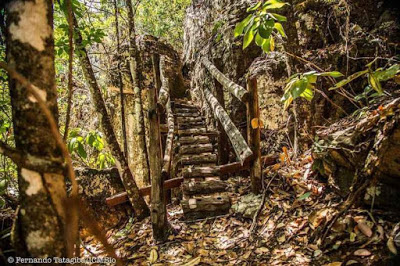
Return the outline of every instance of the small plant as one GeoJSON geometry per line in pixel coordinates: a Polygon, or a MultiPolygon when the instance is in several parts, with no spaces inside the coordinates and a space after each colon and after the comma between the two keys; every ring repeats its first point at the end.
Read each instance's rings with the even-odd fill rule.
{"type": "Polygon", "coordinates": [[[313,100],[314,95],[315,85],[317,81],[318,77],[325,76],[330,76],[336,78],[343,76],[343,74],[337,71],[319,73],[315,71],[312,71],[304,73],[297,73],[288,78],[286,82],[285,92],[281,100],[284,104],[285,111],[295,99],[299,97],[305,98],[309,101],[313,100]]]}
{"type": "Polygon", "coordinates": [[[395,64],[386,69],[382,68],[379,68],[374,71],[372,69],[372,65],[375,61],[375,60],[370,63],[366,65],[367,69],[357,72],[351,75],[347,78],[337,83],[332,87],[328,90],[335,90],[344,86],[356,79],[363,76],[366,76],[368,80],[369,86],[373,89],[380,95],[383,93],[383,88],[382,90],[381,82],[391,79],[395,78],[396,82],[400,83],[400,64],[395,64]]]}
{"type": "Polygon", "coordinates": [[[85,137],[80,135],[80,128],[76,128],[71,130],[69,134],[68,144],[68,148],[71,154],[76,156],[85,164],[92,167],[96,167],[102,169],[114,165],[115,161],[109,152],[104,151],[104,143],[101,132],[95,131],[90,131],[85,137]]]}
{"type": "Polygon", "coordinates": [[[237,37],[244,34],[243,49],[247,48],[252,42],[254,39],[256,44],[262,48],[265,53],[275,50],[275,42],[273,34],[278,34],[286,38],[286,35],[281,22],[286,21],[286,17],[278,14],[269,12],[270,10],[279,9],[288,4],[289,3],[282,2],[275,0],[269,0],[265,2],[261,1],[252,6],[247,9],[247,13],[252,12],[245,19],[236,25],[234,32],[234,36],[237,37]]]}

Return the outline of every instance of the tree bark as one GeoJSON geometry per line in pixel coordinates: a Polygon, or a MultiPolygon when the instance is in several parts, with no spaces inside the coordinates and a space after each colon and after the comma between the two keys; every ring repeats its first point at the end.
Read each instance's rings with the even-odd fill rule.
{"type": "Polygon", "coordinates": [[[120,92],[120,102],[121,118],[121,122],[122,138],[124,155],[127,159],[128,157],[128,147],[127,136],[126,127],[125,110],[125,106],[124,93],[122,77],[121,68],[121,57],[120,59],[121,54],[120,47],[119,26],[119,22],[118,18],[119,14],[117,0],[114,0],[115,18],[115,31],[117,43],[117,48],[118,60],[117,65],[118,65],[117,69],[118,73],[118,80],[120,92]]]}
{"type": "Polygon", "coordinates": [[[229,116],[219,103],[218,101],[207,88],[204,88],[203,91],[206,99],[213,111],[216,116],[223,126],[224,130],[227,134],[233,147],[237,157],[243,165],[247,159],[253,154],[240,132],[231,120],[229,116]]]}
{"type": "MultiPolygon", "coordinates": [[[[51,167],[37,168],[33,165],[18,166],[18,181],[20,197],[20,204],[14,226],[12,238],[17,254],[22,257],[34,257],[41,258],[51,256],[66,257],[67,250],[64,234],[66,230],[66,214],[62,202],[66,197],[66,190],[62,166],[58,169],[51,167]]],[[[53,8],[52,1],[38,0],[34,2],[16,0],[11,2],[6,6],[7,16],[7,59],[9,66],[16,70],[37,87],[40,94],[57,121],[58,120],[57,93],[55,82],[53,24],[53,8]],[[34,16],[35,20],[30,19],[34,16]]],[[[29,91],[13,78],[9,78],[9,83],[15,134],[15,143],[18,150],[30,157],[35,157],[45,161],[51,158],[58,161],[63,161],[61,153],[46,117],[39,107],[37,100],[26,91],[29,91]]]]}
{"type": "MultiPolygon", "coordinates": [[[[156,92],[157,88],[151,88],[149,92],[149,133],[149,140],[150,170],[152,182],[151,195],[151,216],[154,241],[161,242],[166,239],[168,231],[166,209],[166,205],[164,199],[164,195],[165,195],[163,187],[164,182],[163,177],[161,174],[161,154],[160,139],[159,122],[157,110],[157,99],[156,92]]],[[[157,60],[153,60],[155,63],[157,60]]]]}
{"type": "Polygon", "coordinates": [[[247,83],[249,94],[249,101],[247,104],[247,119],[248,123],[247,127],[248,143],[252,150],[254,156],[252,161],[250,164],[250,172],[252,192],[256,194],[260,194],[262,187],[262,182],[261,159],[260,132],[260,113],[258,99],[257,84],[257,80],[254,78],[250,78],[247,83]],[[253,119],[255,123],[253,123],[253,119]]]}
{"type": "Polygon", "coordinates": [[[137,126],[138,143],[139,151],[143,157],[142,160],[143,175],[143,179],[145,184],[150,184],[150,169],[148,152],[146,139],[145,124],[144,116],[143,112],[142,93],[142,89],[144,88],[142,72],[142,62],[140,57],[140,53],[137,46],[136,42],[135,21],[135,12],[132,5],[132,0],[126,0],[128,15],[129,43],[130,69],[133,85],[134,83],[135,111],[137,126]]]}
{"type": "Polygon", "coordinates": [[[140,195],[133,175],[129,167],[128,162],[122,151],[117,139],[109,116],[105,104],[101,91],[98,85],[86,50],[82,44],[82,36],[80,32],[78,23],[74,14],[73,15],[73,19],[76,36],[76,46],[80,48],[79,58],[82,66],[82,70],[89,86],[93,103],[96,111],[99,117],[100,124],[102,128],[106,140],[111,153],[115,159],[122,181],[127,192],[130,201],[134,209],[138,219],[142,219],[149,215],[149,209],[144,200],[140,195]]]}

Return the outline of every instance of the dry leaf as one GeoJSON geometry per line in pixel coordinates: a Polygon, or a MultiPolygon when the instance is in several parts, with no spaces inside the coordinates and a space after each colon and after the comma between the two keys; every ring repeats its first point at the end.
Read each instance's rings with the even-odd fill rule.
{"type": "Polygon", "coordinates": [[[251,121],[251,125],[253,129],[261,128],[263,127],[263,123],[262,120],[261,120],[257,118],[253,118],[251,121]]]}
{"type": "Polygon", "coordinates": [[[267,253],[269,252],[269,249],[265,247],[259,247],[261,248],[257,248],[255,252],[258,254],[267,253]]]}
{"type": "Polygon", "coordinates": [[[389,237],[388,241],[387,242],[387,246],[390,251],[395,255],[397,255],[397,253],[398,253],[394,242],[393,237],[389,237]]]}
{"type": "Polygon", "coordinates": [[[342,262],[333,262],[331,263],[322,265],[325,266],[341,266],[342,264],[342,262]]]}
{"type": "Polygon", "coordinates": [[[365,235],[368,237],[371,237],[373,233],[372,232],[371,228],[364,222],[366,221],[361,220],[357,221],[358,225],[357,226],[360,231],[365,235]]]}
{"type": "Polygon", "coordinates": [[[354,255],[359,256],[370,256],[371,254],[371,252],[366,249],[359,249],[360,250],[356,250],[354,253],[354,255]]]}
{"type": "Polygon", "coordinates": [[[201,261],[201,257],[196,257],[196,258],[183,265],[184,266],[193,266],[198,265],[201,261]]]}
{"type": "Polygon", "coordinates": [[[150,255],[148,259],[148,260],[151,264],[155,263],[158,259],[158,255],[157,250],[153,249],[150,251],[150,255]]]}
{"type": "Polygon", "coordinates": [[[359,264],[359,262],[355,260],[349,260],[346,264],[346,266],[348,265],[359,264]]]}

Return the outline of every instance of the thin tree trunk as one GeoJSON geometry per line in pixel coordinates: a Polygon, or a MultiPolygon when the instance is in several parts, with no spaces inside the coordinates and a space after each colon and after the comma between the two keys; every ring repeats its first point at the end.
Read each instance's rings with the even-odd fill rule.
{"type": "Polygon", "coordinates": [[[144,158],[142,161],[143,175],[143,179],[145,184],[150,184],[150,170],[149,159],[146,138],[145,128],[145,124],[143,112],[142,95],[143,82],[142,71],[142,64],[139,51],[136,43],[135,20],[135,12],[132,5],[132,0],[126,0],[128,11],[129,39],[129,43],[130,69],[133,85],[134,83],[135,103],[135,112],[137,124],[138,143],[139,151],[143,156],[144,158]]]}
{"type": "MultiPolygon", "coordinates": [[[[134,209],[138,219],[142,219],[149,215],[149,209],[144,200],[141,196],[133,175],[129,167],[128,162],[121,149],[112,126],[101,91],[97,83],[87,52],[85,48],[80,48],[79,58],[80,60],[83,72],[89,86],[94,106],[99,117],[100,124],[102,128],[106,140],[111,153],[115,159],[121,178],[128,195],[130,201],[134,209]]],[[[82,36],[79,29],[78,23],[74,14],[73,15],[73,19],[76,36],[76,47],[83,47],[82,42],[82,36]]]]}
{"type": "Polygon", "coordinates": [[[118,80],[120,91],[121,124],[122,130],[122,138],[124,153],[125,157],[128,158],[128,148],[127,139],[126,126],[125,113],[124,94],[122,77],[121,68],[121,62],[120,58],[121,54],[120,47],[119,26],[119,22],[118,18],[119,14],[117,0],[114,0],[115,18],[115,30],[117,43],[118,65],[117,72],[118,70],[118,80]]]}
{"type": "MultiPolygon", "coordinates": [[[[18,168],[18,179],[20,198],[20,205],[15,223],[12,237],[17,254],[22,257],[66,257],[67,249],[63,234],[66,230],[66,214],[60,202],[66,198],[66,192],[63,169],[36,169],[32,167],[27,168],[23,166],[18,168]]],[[[7,14],[7,59],[9,66],[19,72],[38,88],[38,91],[57,120],[58,119],[57,94],[55,83],[53,26],[53,8],[52,1],[39,0],[32,2],[20,0],[11,1],[6,7],[7,14]],[[33,23],[31,16],[36,17],[33,23]]],[[[61,152],[52,133],[50,125],[44,113],[40,110],[38,102],[32,95],[28,94],[28,90],[15,80],[9,77],[9,82],[15,134],[15,142],[17,149],[26,154],[44,159],[51,158],[62,161],[61,152]]]]}

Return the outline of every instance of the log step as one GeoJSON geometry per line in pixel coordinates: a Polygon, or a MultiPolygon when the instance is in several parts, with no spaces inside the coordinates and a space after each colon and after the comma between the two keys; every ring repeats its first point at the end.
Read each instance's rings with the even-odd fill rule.
{"type": "Polygon", "coordinates": [[[219,195],[215,196],[209,196],[195,197],[183,200],[181,202],[184,215],[186,219],[193,219],[191,220],[206,218],[206,217],[223,215],[229,212],[230,206],[231,208],[231,203],[230,198],[226,195],[219,195]]]}
{"type": "Polygon", "coordinates": [[[183,184],[183,189],[184,195],[190,196],[202,194],[210,194],[218,192],[222,192],[226,190],[227,186],[226,182],[219,180],[207,181],[203,181],[185,180],[183,184]]]}
{"type": "Polygon", "coordinates": [[[174,104],[174,108],[179,108],[194,109],[198,110],[199,108],[199,107],[193,104],[190,104],[186,102],[187,103],[179,102],[175,102],[174,104]]]}
{"type": "Polygon", "coordinates": [[[204,122],[204,118],[200,116],[198,117],[178,117],[177,119],[177,123],[181,123],[184,124],[182,123],[198,122],[204,122]]]}
{"type": "Polygon", "coordinates": [[[174,113],[175,117],[179,117],[177,118],[182,117],[200,117],[202,116],[198,113],[174,113]]]}
{"type": "Polygon", "coordinates": [[[204,177],[210,176],[219,175],[220,169],[220,167],[218,166],[212,166],[210,167],[187,167],[182,170],[182,176],[185,178],[204,177]]]}
{"type": "Polygon", "coordinates": [[[208,153],[203,153],[205,154],[191,155],[182,155],[182,156],[179,160],[179,162],[183,165],[191,165],[209,163],[216,163],[217,161],[217,156],[216,154],[208,153]]]}
{"type": "Polygon", "coordinates": [[[203,144],[210,143],[210,139],[208,136],[204,136],[198,135],[200,136],[188,136],[180,137],[178,141],[181,145],[188,145],[199,144],[203,144]]]}
{"type": "Polygon", "coordinates": [[[179,152],[182,154],[199,154],[203,153],[212,152],[213,150],[213,145],[211,144],[197,144],[195,145],[183,145],[179,147],[179,152]]]}
{"type": "Polygon", "coordinates": [[[178,129],[184,129],[199,128],[203,128],[205,127],[205,123],[203,122],[187,122],[185,123],[178,123],[178,129]]]}
{"type": "Polygon", "coordinates": [[[190,108],[175,108],[175,112],[176,114],[189,113],[194,113],[200,115],[200,111],[198,109],[190,108]]]}
{"type": "Polygon", "coordinates": [[[181,136],[217,136],[219,135],[218,131],[209,131],[205,128],[197,128],[193,129],[190,129],[178,130],[178,135],[181,136]]]}

